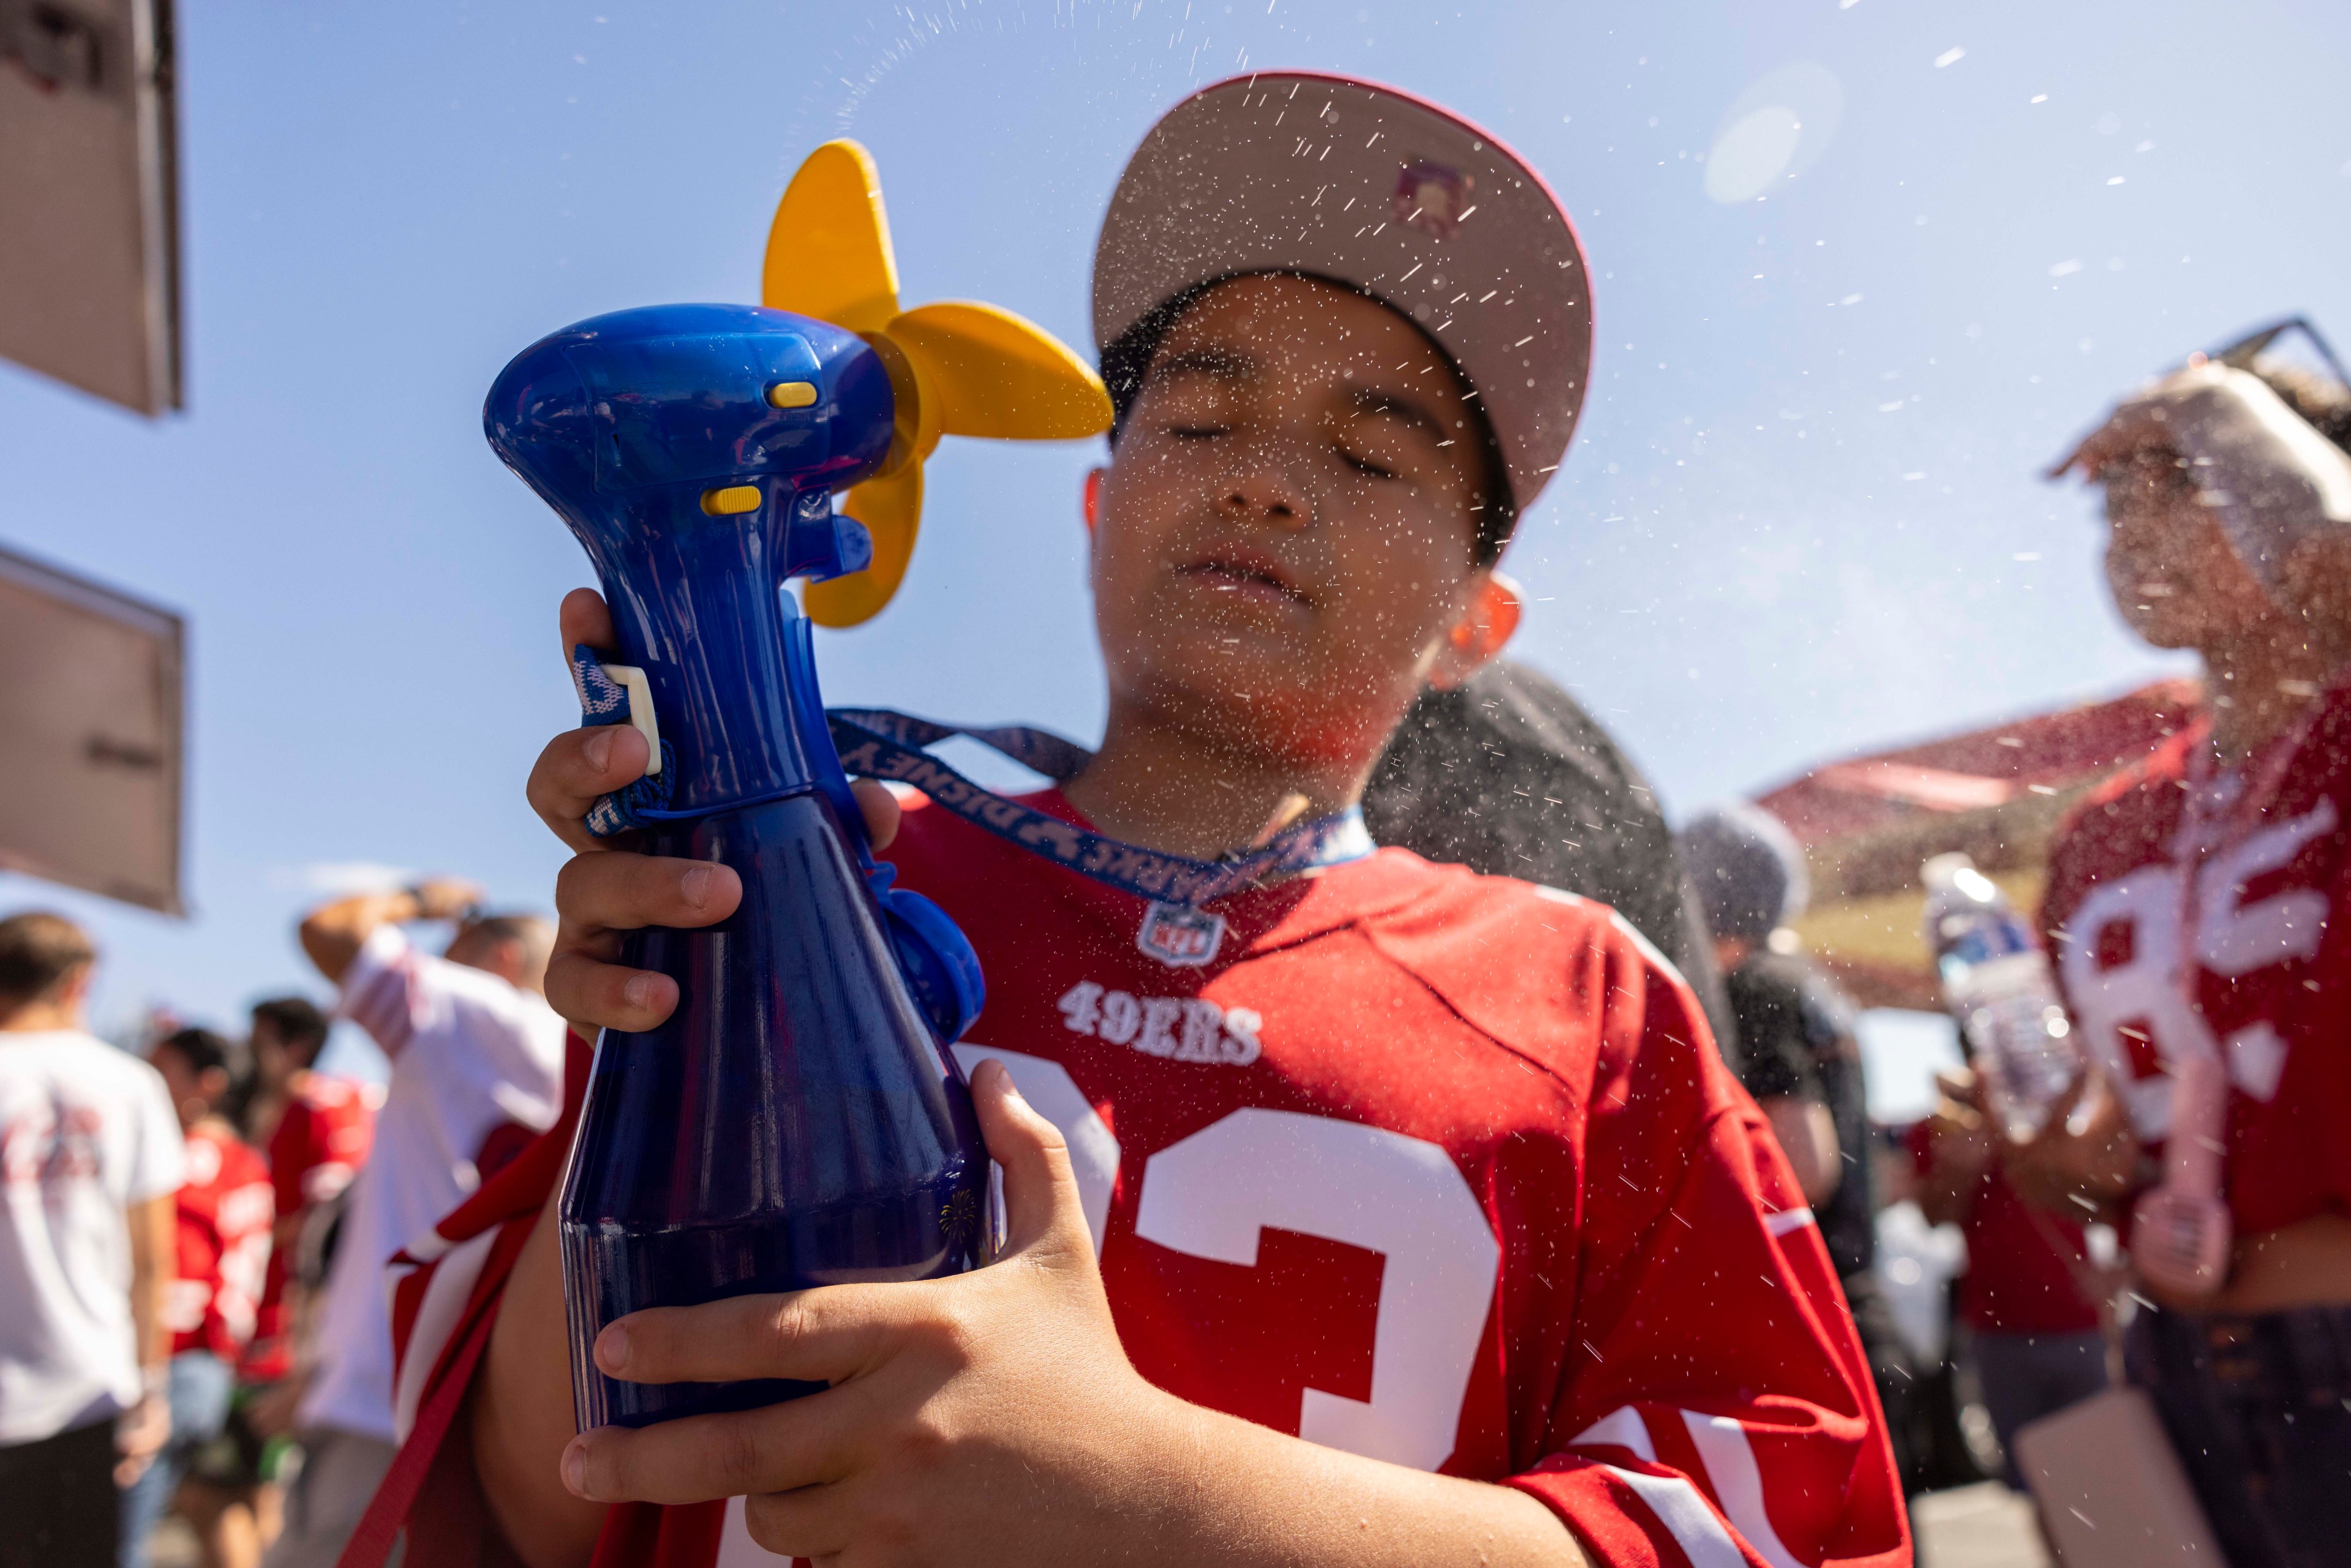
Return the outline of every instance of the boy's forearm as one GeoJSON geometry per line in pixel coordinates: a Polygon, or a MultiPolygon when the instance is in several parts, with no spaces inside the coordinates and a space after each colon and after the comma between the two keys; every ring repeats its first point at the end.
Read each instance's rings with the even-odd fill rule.
{"type": "Polygon", "coordinates": [[[1176,1403],[1182,1441],[1171,1446],[1168,1518],[1144,1522],[1136,1538],[1087,1554],[1100,1563],[1188,1564],[1207,1561],[1245,1568],[1301,1568],[1307,1564],[1344,1564],[1348,1568],[1584,1568],[1589,1561],[1575,1538],[1546,1505],[1514,1489],[1420,1471],[1320,1446],[1242,1419],[1176,1403]]]}
{"type": "Polygon", "coordinates": [[[131,1245],[131,1305],[137,1354],[142,1368],[159,1367],[169,1360],[170,1333],[164,1318],[171,1288],[176,1277],[176,1195],[166,1195],[131,1206],[125,1213],[131,1245]]]}
{"type": "Polygon", "coordinates": [[[589,1563],[607,1509],[578,1498],[562,1487],[558,1468],[564,1448],[574,1435],[566,1308],[562,1285],[557,1209],[562,1184],[556,1184],[507,1284],[470,1406],[477,1478],[489,1510],[516,1554],[530,1568],[577,1568],[589,1563]]]}

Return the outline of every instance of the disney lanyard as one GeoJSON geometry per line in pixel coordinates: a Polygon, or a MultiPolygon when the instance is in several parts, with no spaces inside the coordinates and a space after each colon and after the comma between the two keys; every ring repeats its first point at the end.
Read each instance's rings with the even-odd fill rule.
{"type": "MultiPolygon", "coordinates": [[[[1238,892],[1302,872],[1363,859],[1374,850],[1359,806],[1292,825],[1258,846],[1209,862],[1146,849],[1078,826],[989,791],[927,753],[925,748],[957,735],[967,737],[1059,783],[1076,778],[1094,754],[1062,737],[1024,727],[974,728],[947,726],[883,709],[828,708],[829,727],[846,773],[914,785],[942,808],[1022,849],[1115,889],[1157,903],[1192,910],[1238,892]]],[[[694,811],[671,810],[667,805],[674,767],[667,766],[598,800],[585,822],[596,837],[756,803],[749,800],[694,811]]],[[[582,703],[582,727],[631,722],[631,693],[604,673],[601,655],[582,644],[572,652],[572,673],[582,703]]]]}

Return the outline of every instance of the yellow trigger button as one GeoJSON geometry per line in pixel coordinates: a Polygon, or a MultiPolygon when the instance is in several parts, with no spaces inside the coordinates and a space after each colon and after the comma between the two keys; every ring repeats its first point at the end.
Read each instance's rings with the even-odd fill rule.
{"type": "Polygon", "coordinates": [[[772,407],[787,410],[812,407],[819,400],[819,390],[813,382],[799,381],[787,381],[770,384],[766,391],[766,400],[772,407]]]}
{"type": "Polygon", "coordinates": [[[738,515],[757,510],[763,503],[762,492],[757,486],[742,485],[716,488],[705,492],[701,499],[701,507],[706,515],[718,516],[738,515]]]}

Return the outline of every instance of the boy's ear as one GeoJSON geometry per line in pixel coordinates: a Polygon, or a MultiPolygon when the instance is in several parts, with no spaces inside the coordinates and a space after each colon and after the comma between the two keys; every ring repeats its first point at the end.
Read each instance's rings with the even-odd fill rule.
{"type": "Polygon", "coordinates": [[[1488,570],[1478,577],[1467,609],[1447,635],[1429,676],[1429,685],[1440,690],[1451,690],[1499,653],[1516,631],[1521,617],[1524,592],[1515,581],[1499,570],[1488,570]]]}
{"type": "Polygon", "coordinates": [[[1082,489],[1082,514],[1084,524],[1089,534],[1093,534],[1098,529],[1101,495],[1106,470],[1099,465],[1090,469],[1085,477],[1082,489]]]}

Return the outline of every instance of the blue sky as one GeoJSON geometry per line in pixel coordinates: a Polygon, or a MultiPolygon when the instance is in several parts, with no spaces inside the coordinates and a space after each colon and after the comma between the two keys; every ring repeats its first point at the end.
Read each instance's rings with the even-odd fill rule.
{"type": "MultiPolygon", "coordinates": [[[[2099,590],[2092,504],[2034,476],[2119,390],[2252,320],[2301,308],[2351,337],[2341,282],[2351,250],[2351,14],[2318,5],[1766,3],[1426,5],[1426,0],[962,0],[958,3],[227,4],[186,0],[181,8],[191,407],[152,424],[0,365],[1,540],[182,609],[191,620],[190,921],[166,921],[0,875],[0,910],[40,901],[89,916],[109,948],[100,1014],[117,1019],[152,1000],[222,1020],[261,992],[306,983],[291,921],[329,888],[430,869],[476,876],[506,904],[545,904],[560,854],[521,800],[529,759],[573,712],[552,632],[556,600],[590,574],[565,529],[491,458],[478,430],[481,394],[513,351],[568,320],[635,303],[753,298],[769,212],[798,159],[830,135],[863,139],[883,171],[908,300],[971,296],[1013,307],[1083,346],[1090,249],[1108,193],[1142,130],[1189,87],[1250,67],[1353,70],[1437,97],[1483,121],[1542,169],[1575,214],[1598,278],[1594,393],[1573,454],[1508,560],[1535,601],[1515,651],[1573,686],[1626,742],[1677,810],[1778,781],[1814,759],[2128,685],[2176,667],[2126,636],[2099,590]],[[1703,161],[1729,121],[1764,112],[1724,171],[1770,176],[1786,118],[1804,125],[1760,200],[1710,196],[1703,161]]],[[[926,532],[905,591],[881,620],[822,643],[830,696],[970,720],[1029,719],[1091,739],[1104,708],[1081,568],[1077,486],[1093,449],[949,445],[931,465],[926,532]]]]}

